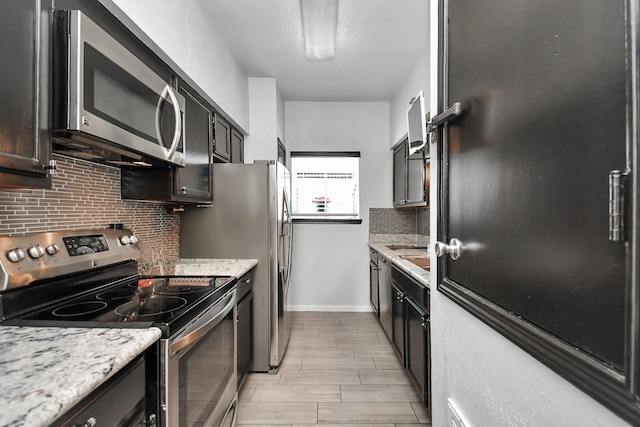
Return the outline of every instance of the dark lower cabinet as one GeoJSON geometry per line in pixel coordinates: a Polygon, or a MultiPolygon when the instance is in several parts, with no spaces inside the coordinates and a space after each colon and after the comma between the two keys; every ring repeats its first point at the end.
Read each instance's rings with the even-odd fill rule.
{"type": "Polygon", "coordinates": [[[254,269],[239,279],[238,284],[237,327],[237,367],[238,385],[240,385],[247,373],[253,358],[253,331],[252,327],[253,319],[253,292],[252,290],[254,269]]]}
{"type": "Polygon", "coordinates": [[[373,309],[377,316],[379,317],[379,281],[378,254],[376,250],[370,249],[370,261],[369,265],[370,273],[370,302],[373,309]]]}
{"type": "Polygon", "coordinates": [[[430,407],[429,385],[430,371],[430,324],[429,315],[424,308],[420,306],[410,298],[406,298],[405,311],[406,318],[405,322],[406,328],[406,345],[405,366],[408,374],[423,401],[428,408],[430,407]]]}
{"type": "Polygon", "coordinates": [[[391,339],[394,349],[404,366],[405,359],[405,293],[397,287],[396,283],[392,282],[391,285],[391,293],[392,325],[392,335],[391,339]]]}
{"type": "Polygon", "coordinates": [[[391,331],[389,338],[400,360],[426,408],[430,411],[430,329],[429,306],[429,290],[393,266],[391,273],[392,280],[390,293],[391,301],[392,323],[391,331]]]}
{"type": "Polygon", "coordinates": [[[103,426],[119,426],[142,427],[150,424],[156,415],[146,414],[145,409],[147,396],[145,389],[145,357],[139,357],[117,373],[110,379],[77,404],[64,415],[53,423],[51,427],[86,426],[98,425],[103,426]]]}

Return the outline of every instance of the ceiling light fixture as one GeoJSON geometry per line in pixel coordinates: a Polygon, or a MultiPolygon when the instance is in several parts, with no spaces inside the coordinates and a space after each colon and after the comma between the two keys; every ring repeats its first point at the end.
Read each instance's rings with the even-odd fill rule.
{"type": "Polygon", "coordinates": [[[303,32],[304,36],[306,58],[313,60],[321,60],[330,59],[335,56],[337,24],[338,16],[338,0],[300,0],[303,32]]]}

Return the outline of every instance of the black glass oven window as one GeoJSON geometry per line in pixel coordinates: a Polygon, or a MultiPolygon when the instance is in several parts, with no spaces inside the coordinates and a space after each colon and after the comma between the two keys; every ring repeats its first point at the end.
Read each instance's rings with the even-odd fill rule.
{"type": "Polygon", "coordinates": [[[69,256],[76,256],[97,253],[107,251],[109,250],[109,246],[107,240],[104,235],[92,235],[90,236],[83,236],[63,237],[63,241],[68,252],[69,256]]]}
{"type": "Polygon", "coordinates": [[[234,330],[233,311],[231,311],[220,324],[194,346],[181,356],[179,363],[179,426],[197,426],[204,425],[223,395],[225,388],[231,379],[234,372],[235,355],[234,350],[234,330]]]}
{"type": "Polygon", "coordinates": [[[163,99],[160,103],[160,95],[151,89],[103,55],[91,46],[85,42],[84,47],[84,106],[85,110],[103,119],[140,137],[159,144],[155,127],[156,119],[156,110],[160,110],[160,129],[162,136],[162,140],[167,147],[171,144],[175,123],[173,108],[170,102],[163,99]]]}

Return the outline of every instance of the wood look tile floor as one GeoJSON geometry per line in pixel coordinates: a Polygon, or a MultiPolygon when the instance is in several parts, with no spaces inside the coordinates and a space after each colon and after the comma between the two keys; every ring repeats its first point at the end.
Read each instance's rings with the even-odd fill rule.
{"type": "Polygon", "coordinates": [[[345,312],[293,312],[291,337],[279,372],[274,375],[263,373],[250,373],[239,391],[238,425],[242,426],[305,427],[321,425],[325,427],[406,427],[431,426],[431,421],[426,411],[379,323],[373,313],[345,312]]]}

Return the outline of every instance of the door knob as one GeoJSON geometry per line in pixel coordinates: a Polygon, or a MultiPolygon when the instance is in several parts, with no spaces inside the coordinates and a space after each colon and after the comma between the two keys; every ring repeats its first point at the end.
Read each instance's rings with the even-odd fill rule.
{"type": "Polygon", "coordinates": [[[448,244],[439,241],[435,243],[434,249],[437,257],[442,257],[449,254],[452,260],[457,260],[461,256],[462,248],[462,243],[456,238],[452,238],[448,244]]]}

